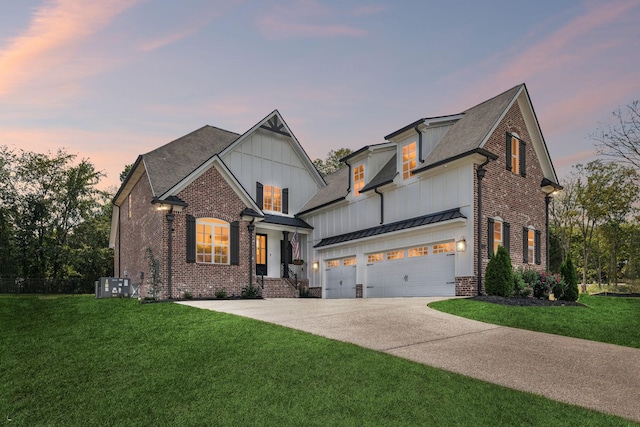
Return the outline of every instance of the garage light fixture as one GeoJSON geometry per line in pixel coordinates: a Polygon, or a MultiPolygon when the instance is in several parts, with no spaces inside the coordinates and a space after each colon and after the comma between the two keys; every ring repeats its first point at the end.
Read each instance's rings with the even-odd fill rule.
{"type": "Polygon", "coordinates": [[[318,270],[319,268],[319,262],[315,261],[314,261],[312,265],[313,270],[318,270]]]}
{"type": "Polygon", "coordinates": [[[456,248],[457,252],[465,252],[466,250],[467,245],[466,240],[464,236],[462,236],[461,239],[456,242],[456,248]]]}

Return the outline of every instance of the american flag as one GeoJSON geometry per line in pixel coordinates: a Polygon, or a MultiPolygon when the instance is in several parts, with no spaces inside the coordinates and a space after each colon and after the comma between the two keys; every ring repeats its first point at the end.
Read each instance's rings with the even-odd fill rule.
{"type": "Polygon", "coordinates": [[[300,259],[300,248],[298,234],[297,230],[296,230],[291,240],[291,244],[293,253],[293,259],[300,259]]]}

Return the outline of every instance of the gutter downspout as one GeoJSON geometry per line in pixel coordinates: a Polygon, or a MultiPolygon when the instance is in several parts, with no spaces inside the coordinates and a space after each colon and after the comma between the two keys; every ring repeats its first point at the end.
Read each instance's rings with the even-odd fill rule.
{"type": "Polygon", "coordinates": [[[253,271],[254,267],[253,262],[253,232],[255,228],[254,224],[255,218],[253,218],[247,226],[249,234],[249,287],[252,288],[253,276],[253,271]]]}
{"type": "Polygon", "coordinates": [[[549,207],[551,200],[551,195],[547,194],[545,197],[546,211],[545,228],[546,240],[545,244],[546,270],[549,271],[550,269],[550,261],[549,256],[550,252],[549,247],[550,242],[549,231],[549,207]]]}
{"type": "Polygon", "coordinates": [[[478,196],[477,207],[477,225],[478,229],[477,242],[478,242],[477,249],[477,262],[478,266],[477,277],[477,294],[482,295],[482,246],[482,179],[484,178],[486,171],[485,166],[490,162],[490,158],[486,156],[486,160],[477,169],[477,192],[478,196]]]}
{"type": "Polygon", "coordinates": [[[422,133],[419,129],[419,125],[415,125],[414,129],[418,134],[418,156],[420,163],[424,163],[423,155],[422,140],[422,133]]]}
{"type": "MultiPolygon", "coordinates": [[[[118,242],[117,244],[118,250],[118,270],[116,278],[117,277],[121,277],[121,270],[122,272],[121,263],[121,210],[119,206],[117,206],[118,208],[118,234],[117,238],[118,242]]],[[[115,270],[114,273],[115,275],[115,270]]]]}
{"type": "Polygon", "coordinates": [[[384,222],[384,197],[383,193],[379,192],[378,189],[378,188],[374,188],[374,192],[380,196],[380,224],[383,224],[384,222]]]}

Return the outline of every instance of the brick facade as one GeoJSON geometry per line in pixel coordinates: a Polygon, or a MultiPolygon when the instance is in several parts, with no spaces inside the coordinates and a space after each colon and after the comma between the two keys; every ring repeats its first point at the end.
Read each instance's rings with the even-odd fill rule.
{"type": "MultiPolygon", "coordinates": [[[[485,166],[486,173],[482,183],[482,224],[480,224],[483,245],[481,249],[483,275],[489,260],[487,245],[488,239],[488,218],[499,217],[510,224],[510,242],[509,253],[514,267],[533,268],[537,270],[544,270],[546,263],[546,210],[545,195],[541,189],[541,183],[544,177],[541,167],[517,101],[510,109],[489,138],[484,148],[499,157],[485,166]],[[526,176],[522,177],[506,169],[506,132],[517,134],[526,144],[526,176]],[[531,260],[527,263],[523,263],[523,227],[531,227],[541,232],[540,244],[541,262],[538,266],[531,260]]],[[[475,261],[475,270],[477,273],[477,261],[475,261]]],[[[477,227],[475,231],[477,237],[477,227]]]]}
{"type": "MultiPolygon", "coordinates": [[[[177,195],[189,205],[181,212],[176,212],[173,223],[172,262],[172,298],[181,298],[185,292],[189,292],[195,297],[213,297],[218,290],[225,290],[228,296],[239,296],[249,280],[249,233],[246,221],[241,221],[240,214],[245,205],[216,169],[212,167],[177,195]],[[239,221],[240,241],[240,265],[226,265],[191,263],[186,262],[186,215],[192,215],[197,218],[215,218],[230,222],[239,221]]],[[[161,290],[159,298],[163,299],[167,297],[168,251],[168,223],[165,216],[166,212],[157,211],[151,203],[151,191],[148,178],[144,174],[131,191],[132,209],[132,219],[128,218],[128,198],[120,208],[120,233],[115,256],[116,265],[114,274],[121,277],[131,277],[134,284],[141,284],[140,295],[144,297],[149,295],[151,286],[147,248],[151,248],[161,267],[161,290]],[[140,272],[144,272],[144,280],[140,280],[140,272]]]]}

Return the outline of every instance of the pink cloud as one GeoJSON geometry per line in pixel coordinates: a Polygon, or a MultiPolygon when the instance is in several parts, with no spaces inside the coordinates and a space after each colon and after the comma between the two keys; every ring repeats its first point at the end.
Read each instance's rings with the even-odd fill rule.
{"type": "Polygon", "coordinates": [[[340,13],[315,0],[299,0],[285,7],[281,6],[274,7],[268,14],[258,20],[260,30],[267,39],[276,40],[301,37],[306,38],[360,37],[366,36],[367,31],[356,27],[328,22],[339,17],[340,13]]]}
{"type": "Polygon", "coordinates": [[[86,38],[98,32],[107,26],[114,17],[131,7],[139,0],[115,0],[107,2],[96,2],[80,0],[59,0],[47,2],[33,13],[28,29],[8,42],[4,48],[0,48],[0,98],[51,72],[52,68],[60,66],[73,57],[75,51],[86,38]]]}

